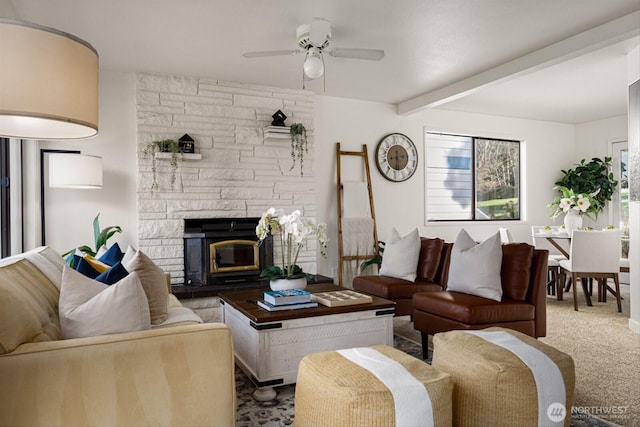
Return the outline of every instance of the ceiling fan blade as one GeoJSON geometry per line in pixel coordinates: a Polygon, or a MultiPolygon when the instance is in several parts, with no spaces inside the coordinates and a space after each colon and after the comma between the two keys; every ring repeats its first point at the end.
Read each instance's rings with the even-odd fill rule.
{"type": "Polygon", "coordinates": [[[279,56],[294,56],[300,53],[300,50],[295,49],[293,50],[282,50],[264,51],[246,52],[241,55],[246,58],[256,58],[260,57],[279,56]]]}
{"type": "Polygon", "coordinates": [[[348,48],[335,48],[325,52],[334,57],[349,58],[355,59],[372,60],[380,60],[385,56],[384,50],[374,49],[348,48]]]}
{"type": "Polygon", "coordinates": [[[319,47],[323,46],[326,41],[330,40],[331,36],[331,23],[327,20],[320,18],[314,18],[310,25],[309,35],[310,43],[315,46],[319,47]]]}

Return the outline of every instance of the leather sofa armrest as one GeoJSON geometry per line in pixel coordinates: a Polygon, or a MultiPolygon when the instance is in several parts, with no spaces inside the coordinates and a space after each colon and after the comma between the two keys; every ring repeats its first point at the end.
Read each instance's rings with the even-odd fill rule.
{"type": "Polygon", "coordinates": [[[546,297],[547,281],[548,265],[547,263],[549,250],[544,249],[536,249],[534,251],[531,269],[531,276],[527,301],[535,306],[535,320],[536,326],[535,337],[546,337],[546,297]]]}
{"type": "Polygon", "coordinates": [[[77,425],[93,426],[98,425],[209,425],[230,426],[235,424],[236,408],[233,345],[231,331],[225,324],[209,323],[76,339],[23,344],[11,353],[0,356],[0,425],[24,426],[77,425]]]}

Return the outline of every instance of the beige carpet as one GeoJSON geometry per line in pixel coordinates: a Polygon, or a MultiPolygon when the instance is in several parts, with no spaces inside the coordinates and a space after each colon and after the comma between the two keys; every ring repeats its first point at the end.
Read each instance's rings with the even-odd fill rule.
{"type": "MultiPolygon", "coordinates": [[[[623,314],[617,313],[616,301],[609,295],[607,303],[598,303],[597,298],[593,297],[593,307],[587,307],[580,287],[578,292],[579,312],[574,312],[572,292],[564,293],[564,301],[557,301],[554,296],[547,299],[547,335],[542,341],[572,356],[576,367],[576,388],[574,409],[590,413],[610,422],[624,426],[640,427],[640,336],[628,330],[629,302],[629,285],[622,285],[623,314]]],[[[414,330],[408,315],[394,319],[394,331],[399,334],[420,343],[420,334],[414,330]]]]}

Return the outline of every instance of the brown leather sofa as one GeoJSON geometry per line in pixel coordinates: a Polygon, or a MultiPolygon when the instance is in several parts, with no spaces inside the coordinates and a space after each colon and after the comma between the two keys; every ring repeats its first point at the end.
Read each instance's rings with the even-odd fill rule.
{"type": "Polygon", "coordinates": [[[501,276],[503,293],[502,300],[498,301],[458,292],[444,290],[431,292],[421,292],[413,295],[413,315],[414,329],[421,331],[423,352],[426,356],[428,336],[441,332],[464,329],[483,329],[488,327],[497,326],[513,329],[534,337],[542,337],[546,335],[546,283],[548,250],[537,250],[532,246],[525,243],[502,244],[503,254],[501,276]]]}
{"type": "Polygon", "coordinates": [[[420,255],[417,270],[417,277],[415,282],[383,276],[373,275],[355,277],[353,281],[353,289],[396,302],[395,316],[409,315],[413,313],[412,297],[416,292],[427,292],[440,291],[444,289],[443,284],[447,282],[448,269],[451,252],[453,244],[438,238],[428,238],[422,237],[420,255]]]}

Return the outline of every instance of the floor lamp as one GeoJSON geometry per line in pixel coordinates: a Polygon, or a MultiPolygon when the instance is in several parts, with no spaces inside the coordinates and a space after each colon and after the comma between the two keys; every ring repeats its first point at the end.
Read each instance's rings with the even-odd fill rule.
{"type": "Polygon", "coordinates": [[[79,189],[98,189],[102,188],[103,182],[103,175],[102,158],[97,156],[85,155],[75,152],[55,150],[41,150],[41,195],[42,213],[41,217],[42,245],[45,245],[45,202],[44,191],[45,187],[44,180],[44,154],[49,152],[49,168],[48,172],[49,182],[49,187],[54,188],[79,189]]]}
{"type": "Polygon", "coordinates": [[[102,188],[102,158],[97,156],[63,153],[54,153],[49,155],[49,186],[53,188],[94,189],[102,188]]]}

